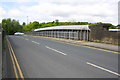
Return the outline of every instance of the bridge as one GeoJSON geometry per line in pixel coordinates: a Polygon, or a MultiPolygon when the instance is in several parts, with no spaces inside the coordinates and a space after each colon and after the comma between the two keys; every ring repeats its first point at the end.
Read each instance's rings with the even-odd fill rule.
{"type": "MultiPolygon", "coordinates": [[[[28,34],[25,36],[7,35],[5,39],[6,46],[4,56],[2,54],[4,62],[3,68],[4,72],[2,75],[6,75],[2,78],[16,78],[19,80],[23,80],[27,78],[33,78],[31,79],[38,78],[77,78],[87,78],[87,79],[91,78],[95,78],[94,80],[99,80],[96,78],[101,78],[103,80],[102,78],[112,78],[109,80],[119,80],[117,79],[120,75],[118,71],[119,70],[118,63],[118,52],[104,49],[87,46],[78,45],[70,43],[59,41],[54,40],[51,38],[38,37],[34,37],[34,34],[36,36],[43,36],[61,38],[72,39],[76,39],[74,40],[68,40],[70,41],[85,40],[89,40],[91,37],[92,30],[89,25],[75,25],[71,26],[59,26],[51,27],[36,29],[30,32],[25,33],[28,34]],[[28,35],[33,35],[33,36],[26,36],[28,35]]],[[[98,29],[98,26],[93,26],[98,29]]],[[[108,47],[108,46],[109,45],[105,44],[104,45],[108,47]]],[[[1,40],[3,38],[1,37],[0,37],[1,40]]]]}

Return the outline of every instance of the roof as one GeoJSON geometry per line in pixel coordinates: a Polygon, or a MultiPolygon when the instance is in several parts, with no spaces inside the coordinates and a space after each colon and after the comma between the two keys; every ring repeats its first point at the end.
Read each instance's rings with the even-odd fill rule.
{"type": "Polygon", "coordinates": [[[36,29],[33,31],[37,31],[50,30],[90,30],[89,27],[89,25],[69,25],[65,26],[59,26],[49,27],[36,29]]]}
{"type": "Polygon", "coordinates": [[[109,31],[120,31],[120,29],[109,29],[109,31]]]}

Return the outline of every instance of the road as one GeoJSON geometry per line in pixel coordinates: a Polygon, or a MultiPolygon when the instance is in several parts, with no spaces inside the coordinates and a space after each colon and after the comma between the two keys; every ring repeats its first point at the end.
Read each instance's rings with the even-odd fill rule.
{"type": "Polygon", "coordinates": [[[13,50],[18,62],[22,72],[24,76],[24,78],[117,78],[120,74],[118,74],[118,55],[119,54],[110,52],[94,49],[81,46],[77,46],[69,44],[63,43],[57,41],[49,40],[51,39],[38,38],[27,36],[9,36],[8,38],[12,46],[13,50]]]}

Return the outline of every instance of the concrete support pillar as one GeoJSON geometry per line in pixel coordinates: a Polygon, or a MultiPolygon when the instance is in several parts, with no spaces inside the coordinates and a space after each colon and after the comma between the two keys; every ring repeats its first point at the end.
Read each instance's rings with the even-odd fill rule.
{"type": "Polygon", "coordinates": [[[58,38],[60,38],[60,31],[58,31],[58,38]]]}
{"type": "Polygon", "coordinates": [[[51,37],[53,37],[53,31],[51,31],[51,37]]]}
{"type": "Polygon", "coordinates": [[[71,31],[69,31],[69,39],[71,39],[71,31]]]}
{"type": "Polygon", "coordinates": [[[78,40],[80,40],[80,30],[78,30],[77,34],[78,32],[78,40]]]}
{"type": "Polygon", "coordinates": [[[83,40],[86,40],[86,32],[87,31],[83,30],[83,40]]]}
{"type": "Polygon", "coordinates": [[[74,39],[74,30],[72,30],[72,34],[71,38],[74,39]]]}
{"type": "Polygon", "coordinates": [[[61,31],[59,31],[59,36],[61,39],[61,31]]]}
{"type": "Polygon", "coordinates": [[[65,33],[65,31],[63,31],[63,38],[66,38],[65,33]]]}
{"type": "Polygon", "coordinates": [[[89,41],[89,30],[87,30],[87,41],[89,41]]]}
{"type": "Polygon", "coordinates": [[[75,39],[75,31],[73,29],[72,34],[72,39],[75,39]]]}
{"type": "Polygon", "coordinates": [[[48,31],[48,37],[50,37],[50,31],[48,31]]]}
{"type": "Polygon", "coordinates": [[[83,33],[82,35],[82,29],[80,32],[80,40],[84,40],[82,38],[83,33]]]}
{"type": "Polygon", "coordinates": [[[51,37],[54,37],[54,30],[53,32],[53,36],[51,37]]]}
{"type": "Polygon", "coordinates": [[[57,38],[57,31],[55,31],[55,38],[57,38]]]}
{"type": "Polygon", "coordinates": [[[56,38],[58,38],[58,29],[56,32],[56,38]]]}
{"type": "Polygon", "coordinates": [[[55,31],[53,31],[53,37],[55,37],[55,31]]]}

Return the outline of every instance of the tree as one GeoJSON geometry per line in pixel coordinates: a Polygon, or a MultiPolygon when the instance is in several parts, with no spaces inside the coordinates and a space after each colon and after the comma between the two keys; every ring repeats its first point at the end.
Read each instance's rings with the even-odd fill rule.
{"type": "Polygon", "coordinates": [[[35,29],[39,28],[40,25],[39,22],[35,21],[34,22],[30,22],[28,25],[24,25],[23,28],[24,31],[32,31],[30,30],[35,29]]]}
{"type": "Polygon", "coordinates": [[[59,25],[59,20],[57,18],[55,21],[56,25],[59,25]]]}
{"type": "Polygon", "coordinates": [[[119,26],[120,26],[120,24],[116,25],[119,26]]]}
{"type": "Polygon", "coordinates": [[[23,22],[22,26],[25,26],[26,24],[27,23],[23,22]]]}
{"type": "Polygon", "coordinates": [[[116,29],[116,27],[115,26],[111,26],[111,27],[108,28],[110,29],[116,29]]]}
{"type": "Polygon", "coordinates": [[[38,28],[39,24],[39,22],[35,21],[32,23],[34,29],[38,28]]]}
{"type": "Polygon", "coordinates": [[[20,31],[18,32],[22,32],[22,27],[19,23],[19,22],[13,19],[12,21],[9,17],[8,19],[3,19],[2,22],[2,26],[6,33],[10,35],[15,34],[13,33],[20,31]]]}

